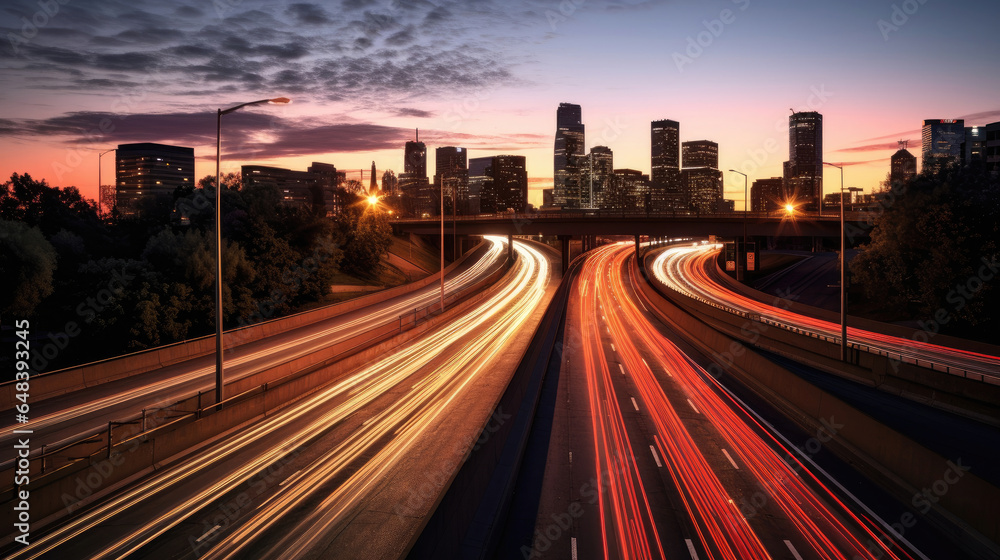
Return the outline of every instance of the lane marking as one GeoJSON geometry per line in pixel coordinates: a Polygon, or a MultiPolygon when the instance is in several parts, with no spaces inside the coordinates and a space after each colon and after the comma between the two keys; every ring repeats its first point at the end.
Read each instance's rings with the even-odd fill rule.
{"type": "Polygon", "coordinates": [[[726,449],[722,448],[721,450],[722,452],[726,457],[735,469],[739,470],[739,467],[735,462],[726,449]]]}
{"type": "Polygon", "coordinates": [[[788,540],[784,540],[784,542],[787,547],[794,556],[796,560],[803,560],[801,556],[797,551],[793,544],[788,540]]]}
{"type": "Polygon", "coordinates": [[[573,452],[570,451],[569,454],[569,463],[572,463],[573,459],[573,452]]]}
{"type": "Polygon", "coordinates": [[[699,558],[695,548],[691,540],[692,539],[684,539],[692,559],[693,560],[699,560],[699,558]]]}
{"type": "Polygon", "coordinates": [[[700,412],[695,405],[690,399],[687,399],[687,401],[691,407],[696,413],[700,414],[700,412]]]}
{"type": "Polygon", "coordinates": [[[287,483],[295,478],[301,472],[301,468],[299,471],[297,471],[290,476],[288,477],[280,483],[279,482],[279,487],[283,486],[287,483]]]}
{"type": "Polygon", "coordinates": [[[626,374],[626,373],[621,363],[618,364],[622,374],[624,377],[626,374]]]}
{"type": "Polygon", "coordinates": [[[197,543],[199,543],[213,534],[221,528],[221,525],[216,524],[212,529],[211,529],[196,540],[197,543]]]}
{"type": "Polygon", "coordinates": [[[662,467],[662,464],[657,452],[654,446],[650,445],[649,447],[650,449],[654,459],[657,465],[657,467],[662,467]]]}
{"type": "Polygon", "coordinates": [[[572,537],[571,540],[571,556],[572,560],[577,560],[578,556],[577,555],[577,541],[576,537],[572,537]]]}
{"type": "Polygon", "coordinates": [[[651,369],[649,365],[644,358],[641,358],[646,367],[651,370],[651,369]]]}
{"type": "Polygon", "coordinates": [[[631,399],[631,401],[636,411],[639,411],[639,408],[636,401],[634,397],[630,397],[631,399]]]}
{"type": "Polygon", "coordinates": [[[610,345],[613,352],[616,352],[615,347],[613,343],[610,344],[612,345],[610,345]]]}

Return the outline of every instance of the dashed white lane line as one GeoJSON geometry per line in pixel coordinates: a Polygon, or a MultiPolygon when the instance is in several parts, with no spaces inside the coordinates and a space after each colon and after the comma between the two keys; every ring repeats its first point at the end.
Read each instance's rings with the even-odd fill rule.
{"type": "Polygon", "coordinates": [[[687,399],[687,401],[691,407],[696,413],[700,414],[700,412],[695,405],[690,399],[687,399]]]}
{"type": "Polygon", "coordinates": [[[623,376],[627,374],[626,373],[622,365],[622,364],[618,363],[619,367],[623,376]]]}
{"type": "Polygon", "coordinates": [[[796,560],[803,560],[801,556],[797,551],[793,544],[788,540],[784,540],[785,544],[792,554],[796,560]]]}
{"type": "Polygon", "coordinates": [[[657,465],[657,467],[662,467],[662,463],[654,446],[650,445],[649,447],[653,456],[654,459],[657,465]]]}
{"type": "Polygon", "coordinates": [[[699,560],[699,557],[695,548],[691,540],[689,539],[684,539],[692,559],[693,560],[699,560]]]}
{"type": "Polygon", "coordinates": [[[614,352],[616,351],[615,348],[614,344],[612,343],[610,346],[612,351],[614,352]]]}
{"type": "Polygon", "coordinates": [[[639,411],[639,408],[636,401],[634,397],[630,397],[631,399],[632,404],[636,411],[639,411]]]}
{"type": "Polygon", "coordinates": [[[571,556],[572,560],[576,560],[578,559],[577,552],[577,541],[576,537],[572,537],[571,540],[571,556]]]}
{"type": "Polygon", "coordinates": [[[214,527],[205,533],[195,541],[198,543],[212,535],[221,528],[221,525],[215,525],[214,527]]]}
{"type": "Polygon", "coordinates": [[[735,462],[726,449],[722,448],[721,450],[722,452],[726,457],[735,469],[739,470],[739,467],[735,462]]]}

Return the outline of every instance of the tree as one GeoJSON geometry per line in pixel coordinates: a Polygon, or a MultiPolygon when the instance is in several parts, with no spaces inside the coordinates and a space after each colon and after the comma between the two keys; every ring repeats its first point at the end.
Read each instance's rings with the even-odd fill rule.
{"type": "Polygon", "coordinates": [[[47,241],[38,227],[29,227],[25,223],[0,220],[0,270],[3,270],[0,294],[0,308],[5,316],[9,314],[22,317],[31,317],[41,301],[53,292],[53,279],[57,264],[56,252],[52,245],[47,241]]]}
{"type": "Polygon", "coordinates": [[[851,264],[851,272],[870,300],[883,302],[887,307],[904,310],[921,318],[933,318],[943,309],[948,315],[943,328],[952,329],[983,323],[1000,309],[1000,276],[995,277],[986,264],[996,262],[1000,237],[1000,187],[997,180],[983,169],[951,167],[934,174],[924,172],[905,185],[891,191],[893,201],[876,221],[871,238],[851,264]]]}
{"type": "Polygon", "coordinates": [[[350,193],[341,193],[344,201],[342,212],[338,219],[338,225],[344,241],[342,269],[359,277],[374,278],[381,272],[382,260],[392,243],[392,233],[387,214],[379,207],[370,205],[361,196],[350,193]]]}

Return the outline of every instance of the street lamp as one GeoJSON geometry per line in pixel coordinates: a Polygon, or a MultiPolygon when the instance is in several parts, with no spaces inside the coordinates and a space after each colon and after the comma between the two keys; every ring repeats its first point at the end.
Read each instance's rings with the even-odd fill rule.
{"type": "MultiPolygon", "coordinates": [[[[748,179],[746,174],[730,168],[730,171],[742,175],[744,178],[745,193],[744,204],[744,217],[743,221],[744,231],[744,251],[748,250],[747,221],[748,210],[749,204],[749,200],[747,188],[748,179]]],[[[740,258],[739,251],[737,251],[737,264],[738,280],[742,282],[745,281],[746,271],[746,260],[744,263],[742,278],[739,274],[741,269],[739,266],[739,262],[740,258]]]]}
{"type": "Polygon", "coordinates": [[[101,157],[107,153],[114,151],[116,152],[116,148],[112,148],[99,153],[98,178],[98,186],[99,202],[103,215],[103,208],[104,204],[103,197],[104,194],[102,186],[101,173],[101,157]]]}
{"type": "Polygon", "coordinates": [[[824,165],[828,165],[839,169],[841,178],[840,199],[840,218],[841,240],[840,265],[841,327],[841,361],[847,361],[847,325],[846,314],[847,304],[846,281],[846,241],[845,222],[844,199],[844,174],[842,165],[838,165],[831,163],[823,162],[824,165]]]}
{"type": "Polygon", "coordinates": [[[217,117],[217,169],[215,203],[216,255],[216,375],[216,404],[219,405],[223,399],[223,344],[222,273],[221,220],[221,117],[247,106],[263,104],[286,104],[291,102],[289,98],[279,97],[281,98],[266,99],[240,104],[224,110],[218,108],[217,117]]]}

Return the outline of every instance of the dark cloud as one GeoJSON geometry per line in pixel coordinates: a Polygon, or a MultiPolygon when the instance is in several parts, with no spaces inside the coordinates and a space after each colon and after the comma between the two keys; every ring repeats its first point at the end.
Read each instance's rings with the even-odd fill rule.
{"type": "Polygon", "coordinates": [[[433,112],[412,108],[400,108],[395,111],[396,116],[406,117],[425,118],[429,118],[433,116],[433,112]]]}
{"type": "Polygon", "coordinates": [[[860,146],[839,149],[834,152],[860,152],[877,151],[894,150],[898,149],[898,142],[888,142],[886,143],[869,144],[860,146]]]}
{"type": "Polygon", "coordinates": [[[290,4],[285,13],[294,18],[296,22],[305,25],[322,25],[332,22],[324,9],[316,4],[300,3],[290,4]]]}

